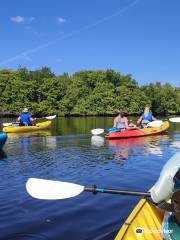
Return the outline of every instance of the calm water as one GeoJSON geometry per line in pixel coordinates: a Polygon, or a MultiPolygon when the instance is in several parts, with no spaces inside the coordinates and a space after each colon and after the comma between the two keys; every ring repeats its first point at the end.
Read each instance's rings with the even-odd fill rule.
{"type": "Polygon", "coordinates": [[[18,135],[10,135],[8,140],[0,157],[0,240],[32,240],[67,240],[71,239],[76,240],[102,240],[113,239],[123,222],[140,198],[135,197],[115,195],[83,193],[76,197],[65,200],[54,201],[40,200],[34,199],[27,194],[25,187],[25,183],[29,177],[34,177],[71,182],[90,186],[94,184],[100,187],[105,187],[147,191],[156,180],[163,165],[172,155],[180,149],[180,124],[171,124],[168,133],[157,136],[123,140],[115,140],[107,141],[102,137],[91,137],[90,130],[98,127],[102,128],[111,127],[112,123],[112,118],[102,118],[91,117],[87,118],[60,118],[55,121],[52,127],[51,131],[39,132],[30,135],[26,134],[18,135]]]}

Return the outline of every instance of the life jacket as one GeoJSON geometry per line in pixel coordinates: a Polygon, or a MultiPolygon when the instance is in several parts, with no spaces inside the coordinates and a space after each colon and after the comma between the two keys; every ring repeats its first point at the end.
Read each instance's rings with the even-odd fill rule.
{"type": "Polygon", "coordinates": [[[142,117],[142,121],[152,121],[152,112],[149,112],[147,116],[143,113],[141,117],[142,117]]]}
{"type": "Polygon", "coordinates": [[[118,117],[118,121],[116,123],[116,128],[121,129],[125,129],[125,124],[126,123],[122,122],[122,119],[120,115],[118,117]]]}
{"type": "Polygon", "coordinates": [[[21,118],[20,123],[20,124],[24,126],[28,126],[31,125],[31,120],[30,122],[31,115],[28,113],[22,113],[20,116],[20,120],[21,118]]]}

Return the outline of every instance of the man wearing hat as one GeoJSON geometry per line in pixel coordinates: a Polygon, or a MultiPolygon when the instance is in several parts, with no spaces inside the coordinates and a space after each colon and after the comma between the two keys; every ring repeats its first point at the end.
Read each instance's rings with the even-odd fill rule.
{"type": "Polygon", "coordinates": [[[28,108],[24,108],[21,115],[18,117],[17,121],[20,122],[20,126],[30,126],[34,125],[34,120],[30,114],[28,112],[28,108]]]}

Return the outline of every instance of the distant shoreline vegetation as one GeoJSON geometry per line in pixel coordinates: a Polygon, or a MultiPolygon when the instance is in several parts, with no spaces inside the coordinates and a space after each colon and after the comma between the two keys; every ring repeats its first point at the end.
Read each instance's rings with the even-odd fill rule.
{"type": "Polygon", "coordinates": [[[180,89],[178,86],[177,88],[168,83],[162,85],[160,82],[153,83],[140,87],[137,82],[133,79],[131,75],[124,75],[111,69],[99,71],[79,71],[70,76],[66,73],[56,76],[48,67],[44,67],[38,70],[30,71],[25,68],[20,68],[15,71],[7,69],[0,69],[0,88],[1,92],[0,99],[0,111],[2,116],[14,116],[20,113],[24,107],[28,107],[33,115],[40,116],[45,116],[55,114],[59,116],[101,116],[117,114],[117,109],[122,108],[127,115],[139,115],[143,110],[145,106],[150,106],[153,112],[160,114],[180,114],[180,89]]]}

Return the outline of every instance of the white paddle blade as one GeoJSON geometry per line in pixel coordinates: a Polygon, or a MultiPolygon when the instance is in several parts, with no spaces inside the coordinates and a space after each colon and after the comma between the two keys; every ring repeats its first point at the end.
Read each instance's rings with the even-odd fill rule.
{"type": "Polygon", "coordinates": [[[58,181],[47,180],[34,178],[31,178],[27,181],[26,186],[27,192],[33,197],[38,199],[55,200],[70,198],[78,195],[82,192],[84,191],[84,186],[79,185],[71,183],[64,182],[58,181]]]}
{"type": "Polygon", "coordinates": [[[147,127],[153,127],[151,128],[160,127],[163,123],[163,121],[161,120],[158,120],[150,122],[147,124],[147,127]]]}
{"type": "Polygon", "coordinates": [[[56,115],[53,115],[51,116],[44,117],[47,118],[45,119],[52,120],[56,118],[56,115]]]}
{"type": "Polygon", "coordinates": [[[175,122],[176,123],[180,122],[180,117],[176,117],[174,118],[170,118],[169,121],[171,122],[175,122]]]}
{"type": "Polygon", "coordinates": [[[94,135],[99,135],[104,133],[104,129],[98,128],[99,129],[95,129],[91,130],[91,133],[94,135]]]}
{"type": "Polygon", "coordinates": [[[3,123],[4,128],[5,127],[12,126],[12,123],[3,123]]]}

